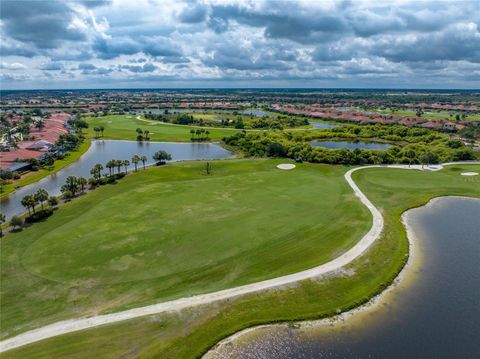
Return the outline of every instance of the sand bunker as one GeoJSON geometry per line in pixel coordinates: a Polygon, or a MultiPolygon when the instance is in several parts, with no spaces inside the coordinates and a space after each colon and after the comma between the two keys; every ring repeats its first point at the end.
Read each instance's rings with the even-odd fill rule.
{"type": "Polygon", "coordinates": [[[277,168],[284,170],[290,170],[295,168],[296,166],[293,164],[281,164],[277,165],[277,168]]]}
{"type": "Polygon", "coordinates": [[[476,172],[475,172],[464,172],[460,174],[463,176],[475,176],[480,174],[476,172]]]}

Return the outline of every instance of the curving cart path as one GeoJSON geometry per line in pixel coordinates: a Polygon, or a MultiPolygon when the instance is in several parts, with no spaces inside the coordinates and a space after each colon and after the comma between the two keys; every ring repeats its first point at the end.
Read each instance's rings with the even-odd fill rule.
{"type": "MultiPolygon", "coordinates": [[[[340,256],[333,260],[313,268],[292,274],[211,293],[192,296],[114,313],[84,318],[66,320],[58,322],[36,329],[31,330],[0,342],[0,353],[49,338],[82,330],[144,316],[179,310],[186,308],[210,303],[221,300],[285,285],[304,280],[313,278],[341,268],[347,265],[361,255],[379,238],[384,226],[384,221],[380,211],[376,208],[359,188],[352,178],[352,173],[363,169],[381,167],[409,169],[423,169],[422,166],[413,166],[401,165],[381,166],[376,165],[353,168],[344,174],[345,179],[361,202],[368,208],[373,217],[373,224],[367,234],[349,250],[340,256]]],[[[427,167],[426,170],[435,171],[441,170],[443,166],[453,163],[444,163],[446,164],[427,167]]],[[[471,164],[480,162],[464,162],[471,164]]],[[[460,161],[454,164],[461,164],[460,161]]]]}

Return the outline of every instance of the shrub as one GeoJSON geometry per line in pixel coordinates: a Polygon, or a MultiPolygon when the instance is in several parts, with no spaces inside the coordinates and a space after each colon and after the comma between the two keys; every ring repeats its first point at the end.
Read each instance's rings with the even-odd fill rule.
{"type": "Polygon", "coordinates": [[[108,182],[107,178],[103,177],[99,179],[98,182],[99,185],[103,185],[107,184],[107,180],[108,182]]]}
{"type": "Polygon", "coordinates": [[[108,176],[106,179],[106,183],[111,184],[116,182],[116,175],[111,175],[113,176],[108,176]]]}
{"type": "Polygon", "coordinates": [[[32,223],[37,222],[46,218],[52,215],[53,213],[53,209],[51,208],[46,208],[42,210],[40,210],[25,218],[25,222],[28,223],[32,223]]]}
{"type": "Polygon", "coordinates": [[[123,172],[119,172],[121,173],[118,173],[114,175],[116,179],[123,179],[121,178],[125,177],[125,173],[123,172]]]}
{"type": "Polygon", "coordinates": [[[15,231],[16,227],[21,227],[23,224],[23,219],[17,216],[13,216],[10,221],[10,225],[12,226],[15,231]]]}
{"type": "Polygon", "coordinates": [[[57,197],[53,196],[50,196],[48,199],[48,201],[49,205],[53,207],[54,206],[58,205],[59,202],[57,197]]]}
{"type": "Polygon", "coordinates": [[[67,190],[63,192],[64,198],[67,199],[71,199],[73,197],[73,193],[71,191],[67,190]]]}
{"type": "Polygon", "coordinates": [[[7,180],[13,179],[14,177],[14,172],[10,171],[11,170],[0,169],[0,179],[7,180]]]}

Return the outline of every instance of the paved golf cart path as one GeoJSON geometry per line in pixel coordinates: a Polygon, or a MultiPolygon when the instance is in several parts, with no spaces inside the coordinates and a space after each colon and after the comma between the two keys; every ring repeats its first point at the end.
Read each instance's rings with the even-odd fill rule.
{"type": "MultiPolygon", "coordinates": [[[[206,294],[192,296],[114,313],[84,318],[66,320],[58,322],[36,329],[31,330],[0,342],[0,353],[32,343],[57,336],[95,327],[105,324],[109,324],[144,316],[179,310],[189,307],[196,306],[281,286],[316,277],[341,268],[349,264],[362,254],[379,238],[384,226],[384,221],[380,212],[369,200],[352,179],[352,174],[359,170],[370,168],[390,168],[413,169],[421,170],[423,166],[415,165],[410,167],[406,165],[392,165],[390,166],[367,166],[354,168],[345,173],[345,179],[361,202],[368,208],[373,217],[372,227],[364,237],[345,253],[333,260],[313,268],[292,274],[250,284],[206,294]]],[[[436,171],[443,169],[443,165],[462,164],[461,162],[425,167],[425,170],[436,171]]],[[[480,164],[480,162],[465,162],[464,164],[480,164]]]]}

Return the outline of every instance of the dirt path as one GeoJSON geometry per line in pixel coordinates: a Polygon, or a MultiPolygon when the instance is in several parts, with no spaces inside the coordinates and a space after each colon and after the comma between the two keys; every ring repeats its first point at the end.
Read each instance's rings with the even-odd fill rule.
{"type": "MultiPolygon", "coordinates": [[[[373,217],[372,226],[360,241],[344,254],[331,261],[310,269],[281,277],[206,294],[198,295],[132,309],[120,312],[86,318],[72,319],[58,322],[26,332],[0,342],[0,353],[9,350],[56,336],[82,330],[144,316],[177,310],[209,303],[246,294],[260,291],[316,277],[338,269],[350,263],[365,252],[380,236],[385,222],[380,212],[369,200],[352,179],[352,174],[358,170],[381,167],[386,168],[422,169],[416,166],[411,168],[407,165],[393,165],[391,166],[368,166],[354,168],[345,173],[344,177],[362,203],[368,208],[373,217]]],[[[444,165],[439,165],[427,169],[434,171],[441,170],[444,165]]]]}

